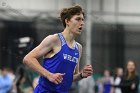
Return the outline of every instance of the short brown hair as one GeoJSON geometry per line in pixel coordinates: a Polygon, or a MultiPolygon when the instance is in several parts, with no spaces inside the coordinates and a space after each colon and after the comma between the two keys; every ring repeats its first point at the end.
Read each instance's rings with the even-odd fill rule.
{"type": "Polygon", "coordinates": [[[84,15],[83,9],[82,9],[80,5],[76,5],[68,8],[64,8],[61,12],[60,14],[61,20],[62,22],[64,27],[66,27],[65,19],[66,19],[70,20],[74,15],[78,15],[82,13],[84,15]]]}

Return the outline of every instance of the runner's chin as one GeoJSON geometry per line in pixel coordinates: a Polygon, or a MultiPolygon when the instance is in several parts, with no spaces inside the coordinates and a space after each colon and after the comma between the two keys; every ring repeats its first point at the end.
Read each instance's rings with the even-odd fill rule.
{"type": "Polygon", "coordinates": [[[76,34],[79,35],[81,34],[81,31],[77,31],[76,34]]]}

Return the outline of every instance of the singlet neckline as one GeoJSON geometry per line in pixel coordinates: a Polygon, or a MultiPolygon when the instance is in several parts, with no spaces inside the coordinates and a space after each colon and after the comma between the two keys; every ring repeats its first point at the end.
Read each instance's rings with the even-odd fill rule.
{"type": "Polygon", "coordinates": [[[73,48],[69,47],[68,43],[67,43],[65,38],[61,32],[61,34],[62,36],[65,42],[65,43],[69,49],[74,50],[76,49],[76,42],[75,39],[73,44],[75,46],[73,48]]]}

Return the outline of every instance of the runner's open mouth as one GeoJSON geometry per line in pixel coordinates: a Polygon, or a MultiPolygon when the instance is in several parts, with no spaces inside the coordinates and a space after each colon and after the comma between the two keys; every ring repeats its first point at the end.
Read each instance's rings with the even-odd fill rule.
{"type": "Polygon", "coordinates": [[[79,30],[82,30],[82,27],[80,27],[79,30]]]}

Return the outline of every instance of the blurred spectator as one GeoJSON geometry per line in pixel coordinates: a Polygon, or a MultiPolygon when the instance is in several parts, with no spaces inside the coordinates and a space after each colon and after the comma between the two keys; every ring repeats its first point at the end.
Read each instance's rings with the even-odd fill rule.
{"type": "Polygon", "coordinates": [[[15,84],[15,75],[13,70],[9,68],[9,75],[12,80],[12,86],[9,92],[7,93],[17,93],[17,90],[15,84]]]}
{"type": "Polygon", "coordinates": [[[102,80],[102,74],[100,73],[94,73],[93,77],[95,81],[95,85],[94,90],[95,88],[95,93],[103,93],[103,86],[101,78],[102,80]]]}
{"type": "Polygon", "coordinates": [[[12,87],[13,82],[13,78],[12,80],[9,70],[10,72],[9,68],[4,67],[3,69],[2,67],[0,78],[0,93],[8,93],[12,87]]]}
{"type": "Polygon", "coordinates": [[[123,68],[119,67],[118,67],[115,72],[114,81],[113,85],[114,87],[113,86],[114,93],[122,93],[120,87],[117,87],[120,85],[121,79],[123,75],[123,68]]]}
{"type": "Polygon", "coordinates": [[[87,78],[83,79],[80,81],[79,82],[79,93],[95,93],[94,86],[95,88],[95,83],[93,78],[94,77],[90,76],[87,78]]]}
{"type": "Polygon", "coordinates": [[[106,69],[105,71],[104,69],[104,75],[102,79],[103,87],[103,93],[111,93],[112,91],[112,87],[111,86],[113,83],[113,77],[112,79],[110,71],[106,69]]]}
{"type": "Polygon", "coordinates": [[[139,78],[139,77],[136,73],[136,65],[134,61],[130,60],[129,60],[126,67],[126,71],[123,77],[122,76],[122,80],[120,84],[120,85],[122,92],[123,93],[138,93],[139,78]]]}
{"type": "Polygon", "coordinates": [[[32,76],[33,72],[32,74],[29,69],[26,68],[22,65],[21,65],[17,68],[16,72],[15,85],[17,89],[17,93],[31,93],[33,91],[33,87],[32,84],[33,80],[32,76]]]}
{"type": "Polygon", "coordinates": [[[96,90],[95,92],[98,93],[103,93],[103,83],[101,78],[98,78],[96,82],[96,87],[97,85],[96,90]]]}

